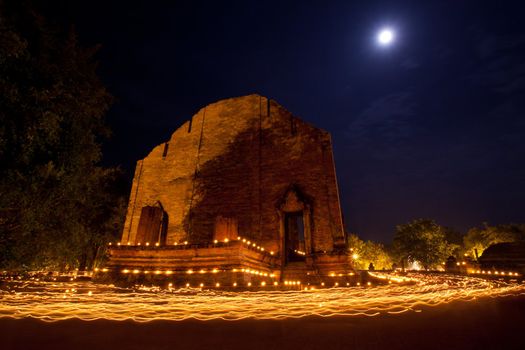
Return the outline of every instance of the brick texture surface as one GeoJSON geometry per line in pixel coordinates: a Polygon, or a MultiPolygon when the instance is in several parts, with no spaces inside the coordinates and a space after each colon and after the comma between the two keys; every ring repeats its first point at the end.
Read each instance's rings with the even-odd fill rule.
{"type": "Polygon", "coordinates": [[[137,162],[122,239],[122,244],[135,244],[142,208],[147,206],[162,207],[168,218],[166,244],[186,241],[197,244],[210,243],[216,233],[233,232],[252,240],[269,250],[279,251],[281,247],[279,207],[292,187],[308,200],[311,213],[311,253],[333,250],[335,245],[345,243],[330,134],[300,120],[275,102],[259,95],[251,95],[219,101],[203,108],[173,133],[170,140],[155,147],[148,156],[137,162]],[[225,228],[233,223],[238,227],[225,228]]]}

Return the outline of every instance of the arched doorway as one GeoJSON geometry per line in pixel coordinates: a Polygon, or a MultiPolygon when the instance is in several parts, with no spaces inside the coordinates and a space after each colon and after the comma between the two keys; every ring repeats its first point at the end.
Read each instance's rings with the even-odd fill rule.
{"type": "Polygon", "coordinates": [[[168,222],[168,215],[164,210],[160,202],[154,206],[146,206],[142,208],[136,237],[135,244],[139,244],[144,245],[148,243],[153,245],[157,243],[163,246],[166,242],[168,222]]]}

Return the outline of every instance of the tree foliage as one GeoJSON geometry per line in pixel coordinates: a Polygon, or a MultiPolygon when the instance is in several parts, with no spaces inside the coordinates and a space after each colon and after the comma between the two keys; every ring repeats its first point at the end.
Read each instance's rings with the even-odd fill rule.
{"type": "Polygon", "coordinates": [[[479,258],[483,252],[483,251],[493,244],[509,242],[525,241],[525,224],[508,224],[493,226],[491,226],[485,223],[480,227],[471,228],[464,237],[464,245],[466,253],[472,257],[476,257],[476,250],[479,258]]]}
{"type": "Polygon", "coordinates": [[[456,246],[446,241],[446,230],[437,224],[433,220],[425,219],[418,219],[406,224],[397,226],[393,242],[394,249],[399,260],[406,262],[417,262],[427,269],[434,268],[446,260],[446,258],[452,254],[456,246]]]}
{"type": "Polygon", "coordinates": [[[356,259],[354,259],[354,266],[358,269],[368,269],[369,265],[372,263],[375,268],[379,270],[392,268],[392,259],[382,244],[371,241],[364,241],[354,234],[350,234],[348,240],[348,244],[351,250],[352,254],[356,254],[356,259]]]}
{"type": "Polygon", "coordinates": [[[92,59],[97,49],[84,49],[79,46],[74,32],[63,35],[49,27],[42,18],[22,5],[0,3],[0,249],[0,266],[10,268],[70,268],[92,263],[110,236],[118,230],[123,204],[113,189],[119,174],[116,169],[105,169],[97,165],[101,158],[100,139],[110,134],[104,122],[104,116],[112,101],[111,96],[96,75],[96,64],[92,59]]]}

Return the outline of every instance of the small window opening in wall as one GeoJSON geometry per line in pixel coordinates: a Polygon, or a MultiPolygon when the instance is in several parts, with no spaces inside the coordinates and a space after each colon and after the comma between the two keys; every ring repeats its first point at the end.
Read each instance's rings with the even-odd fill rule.
{"type": "Polygon", "coordinates": [[[166,142],[164,145],[164,147],[162,156],[164,159],[167,155],[169,146],[169,142],[166,142]]]}
{"type": "Polygon", "coordinates": [[[297,131],[297,128],[295,119],[292,116],[290,120],[291,124],[291,133],[292,135],[296,135],[297,131]]]}
{"type": "Polygon", "coordinates": [[[191,131],[192,125],[192,117],[189,121],[188,129],[188,133],[192,132],[191,131]]]}

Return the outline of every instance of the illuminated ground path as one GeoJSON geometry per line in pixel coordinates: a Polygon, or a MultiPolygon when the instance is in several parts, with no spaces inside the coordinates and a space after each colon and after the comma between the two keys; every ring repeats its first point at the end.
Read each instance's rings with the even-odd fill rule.
{"type": "Polygon", "coordinates": [[[190,289],[164,290],[148,288],[126,289],[93,284],[89,282],[75,283],[3,281],[0,297],[0,317],[17,318],[31,317],[47,321],[55,321],[74,318],[85,320],[133,320],[139,322],[158,320],[179,321],[189,319],[205,320],[222,319],[226,320],[255,319],[275,319],[298,318],[309,316],[347,316],[393,314],[411,311],[419,312],[423,306],[434,306],[455,301],[469,301],[485,297],[499,297],[513,295],[525,295],[525,285],[510,281],[486,280],[481,278],[461,276],[410,274],[403,282],[397,277],[386,274],[376,273],[374,277],[392,279],[393,284],[345,288],[329,288],[295,291],[275,291],[231,292],[226,291],[190,289]],[[405,284],[408,279],[413,284],[405,284]]]}

